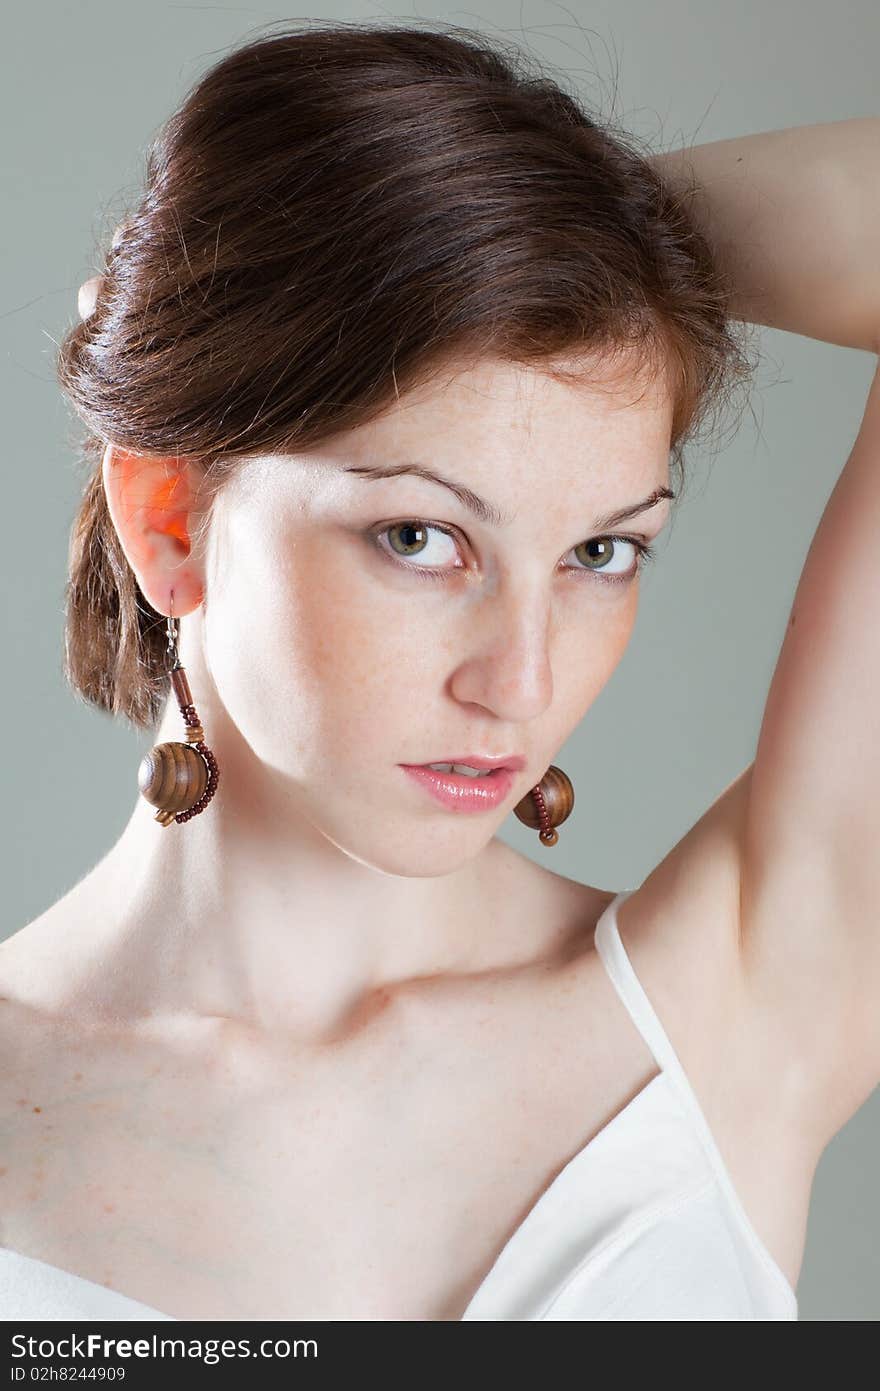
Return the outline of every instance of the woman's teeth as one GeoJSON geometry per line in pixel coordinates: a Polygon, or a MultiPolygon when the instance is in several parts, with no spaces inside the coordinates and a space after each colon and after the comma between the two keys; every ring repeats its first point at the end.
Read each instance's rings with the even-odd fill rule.
{"type": "Polygon", "coordinates": [[[432,764],[428,767],[437,771],[458,773],[472,777],[487,776],[494,770],[479,770],[471,768],[465,765],[443,764],[432,764]]]}

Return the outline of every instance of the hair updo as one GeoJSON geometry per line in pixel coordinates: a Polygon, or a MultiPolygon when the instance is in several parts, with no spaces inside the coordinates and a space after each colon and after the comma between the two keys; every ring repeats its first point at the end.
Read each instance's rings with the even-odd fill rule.
{"type": "Polygon", "coordinates": [[[729,317],[730,289],[691,216],[625,133],[600,123],[517,49],[503,53],[475,30],[314,23],[261,36],[231,51],[204,74],[147,147],[144,194],[122,221],[102,261],[93,311],[63,335],[55,363],[61,388],[85,428],[78,445],[88,476],[71,536],[66,596],[64,677],[83,698],[142,729],[156,729],[169,692],[164,621],[143,596],[109,517],[101,461],[107,442],[137,454],[186,457],[203,473],[210,497],[250,453],[304,450],[369,421],[448,362],[491,356],[527,366],[574,354],[598,354],[666,374],[673,403],[671,463],[681,469],[683,449],[709,415],[752,370],[729,317]]]}

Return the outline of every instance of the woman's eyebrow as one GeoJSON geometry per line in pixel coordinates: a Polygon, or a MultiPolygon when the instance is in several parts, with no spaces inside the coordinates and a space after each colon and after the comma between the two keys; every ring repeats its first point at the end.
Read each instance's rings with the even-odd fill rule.
{"type": "Polygon", "coordinates": [[[404,462],[399,464],[382,466],[365,465],[349,467],[343,471],[374,480],[406,475],[414,475],[442,486],[452,492],[464,507],[484,523],[495,526],[504,526],[509,524],[510,519],[491,504],[466,486],[448,478],[417,462],[404,462]]]}
{"type": "Polygon", "coordinates": [[[640,502],[630,505],[599,519],[595,524],[599,528],[611,527],[640,514],[648,510],[664,499],[674,499],[676,495],[668,486],[663,485],[658,487],[647,497],[640,502]]]}
{"type": "MultiPolygon", "coordinates": [[[[370,480],[383,479],[404,475],[413,475],[442,486],[452,492],[464,507],[484,523],[495,526],[507,526],[511,519],[468,487],[437,472],[417,462],[405,462],[392,465],[362,465],[345,467],[344,471],[370,480]]],[[[663,499],[674,499],[676,495],[669,487],[662,485],[641,501],[622,508],[595,521],[596,528],[611,527],[642,513],[663,499]]]]}

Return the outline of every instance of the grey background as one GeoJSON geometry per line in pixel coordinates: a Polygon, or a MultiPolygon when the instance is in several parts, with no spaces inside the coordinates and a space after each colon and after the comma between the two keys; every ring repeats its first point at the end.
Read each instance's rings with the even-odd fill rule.
{"type": "MultiPolygon", "coordinates": [[[[96,238],[104,242],[139,185],[143,147],[197,77],[226,50],[274,19],[438,20],[472,27],[515,42],[575,84],[587,103],[659,149],[795,125],[878,114],[876,79],[880,16],[875,0],[849,0],[845,7],[795,0],[695,3],[691,0],[617,0],[565,6],[540,0],[484,0],[476,11],[440,6],[311,3],[306,12],[252,6],[81,1],[75,6],[35,3],[6,18],[0,87],[4,202],[0,303],[4,440],[2,514],[4,792],[0,814],[3,896],[0,938],[19,929],[66,893],[103,856],[122,831],[137,797],[136,768],[151,741],[75,699],[61,675],[63,601],[68,537],[81,488],[68,443],[70,420],[52,374],[54,346],[76,313],[76,289],[90,273],[96,238]]],[[[687,495],[644,580],[636,631],[618,669],[558,759],[576,784],[577,806],[553,854],[553,870],[613,890],[638,885],[754,755],[762,712],[800,571],[821,513],[855,438],[875,365],[875,356],[769,330],[756,331],[761,358],[750,407],[730,423],[723,446],[690,457],[687,495]]],[[[817,1173],[798,1295],[801,1319],[875,1320],[880,1314],[880,1090],[876,1092],[828,1146],[817,1173]]],[[[502,836],[526,855],[544,855],[534,835],[511,816],[502,836]]]]}

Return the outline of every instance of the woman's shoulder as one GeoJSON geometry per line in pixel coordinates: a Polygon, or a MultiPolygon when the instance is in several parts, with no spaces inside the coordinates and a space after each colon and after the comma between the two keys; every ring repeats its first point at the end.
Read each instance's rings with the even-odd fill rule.
{"type": "Polygon", "coordinates": [[[66,1004],[79,998],[87,977],[97,982],[106,966],[107,946],[120,927],[112,907],[119,899],[118,886],[104,861],[99,861],[60,896],[29,921],[0,941],[0,1000],[14,999],[46,1012],[63,1011],[66,1004]]]}
{"type": "Polygon", "coordinates": [[[24,925],[16,929],[0,943],[0,1001],[4,1005],[28,1006],[34,1009],[48,1008],[58,981],[65,977],[72,939],[78,927],[72,896],[68,893],[24,925]]]}
{"type": "Polygon", "coordinates": [[[590,949],[596,922],[617,891],[595,887],[539,863],[497,838],[492,843],[492,880],[486,894],[486,904],[503,905],[503,911],[492,913],[496,929],[514,950],[522,943],[531,942],[536,960],[575,954],[590,949]]]}

